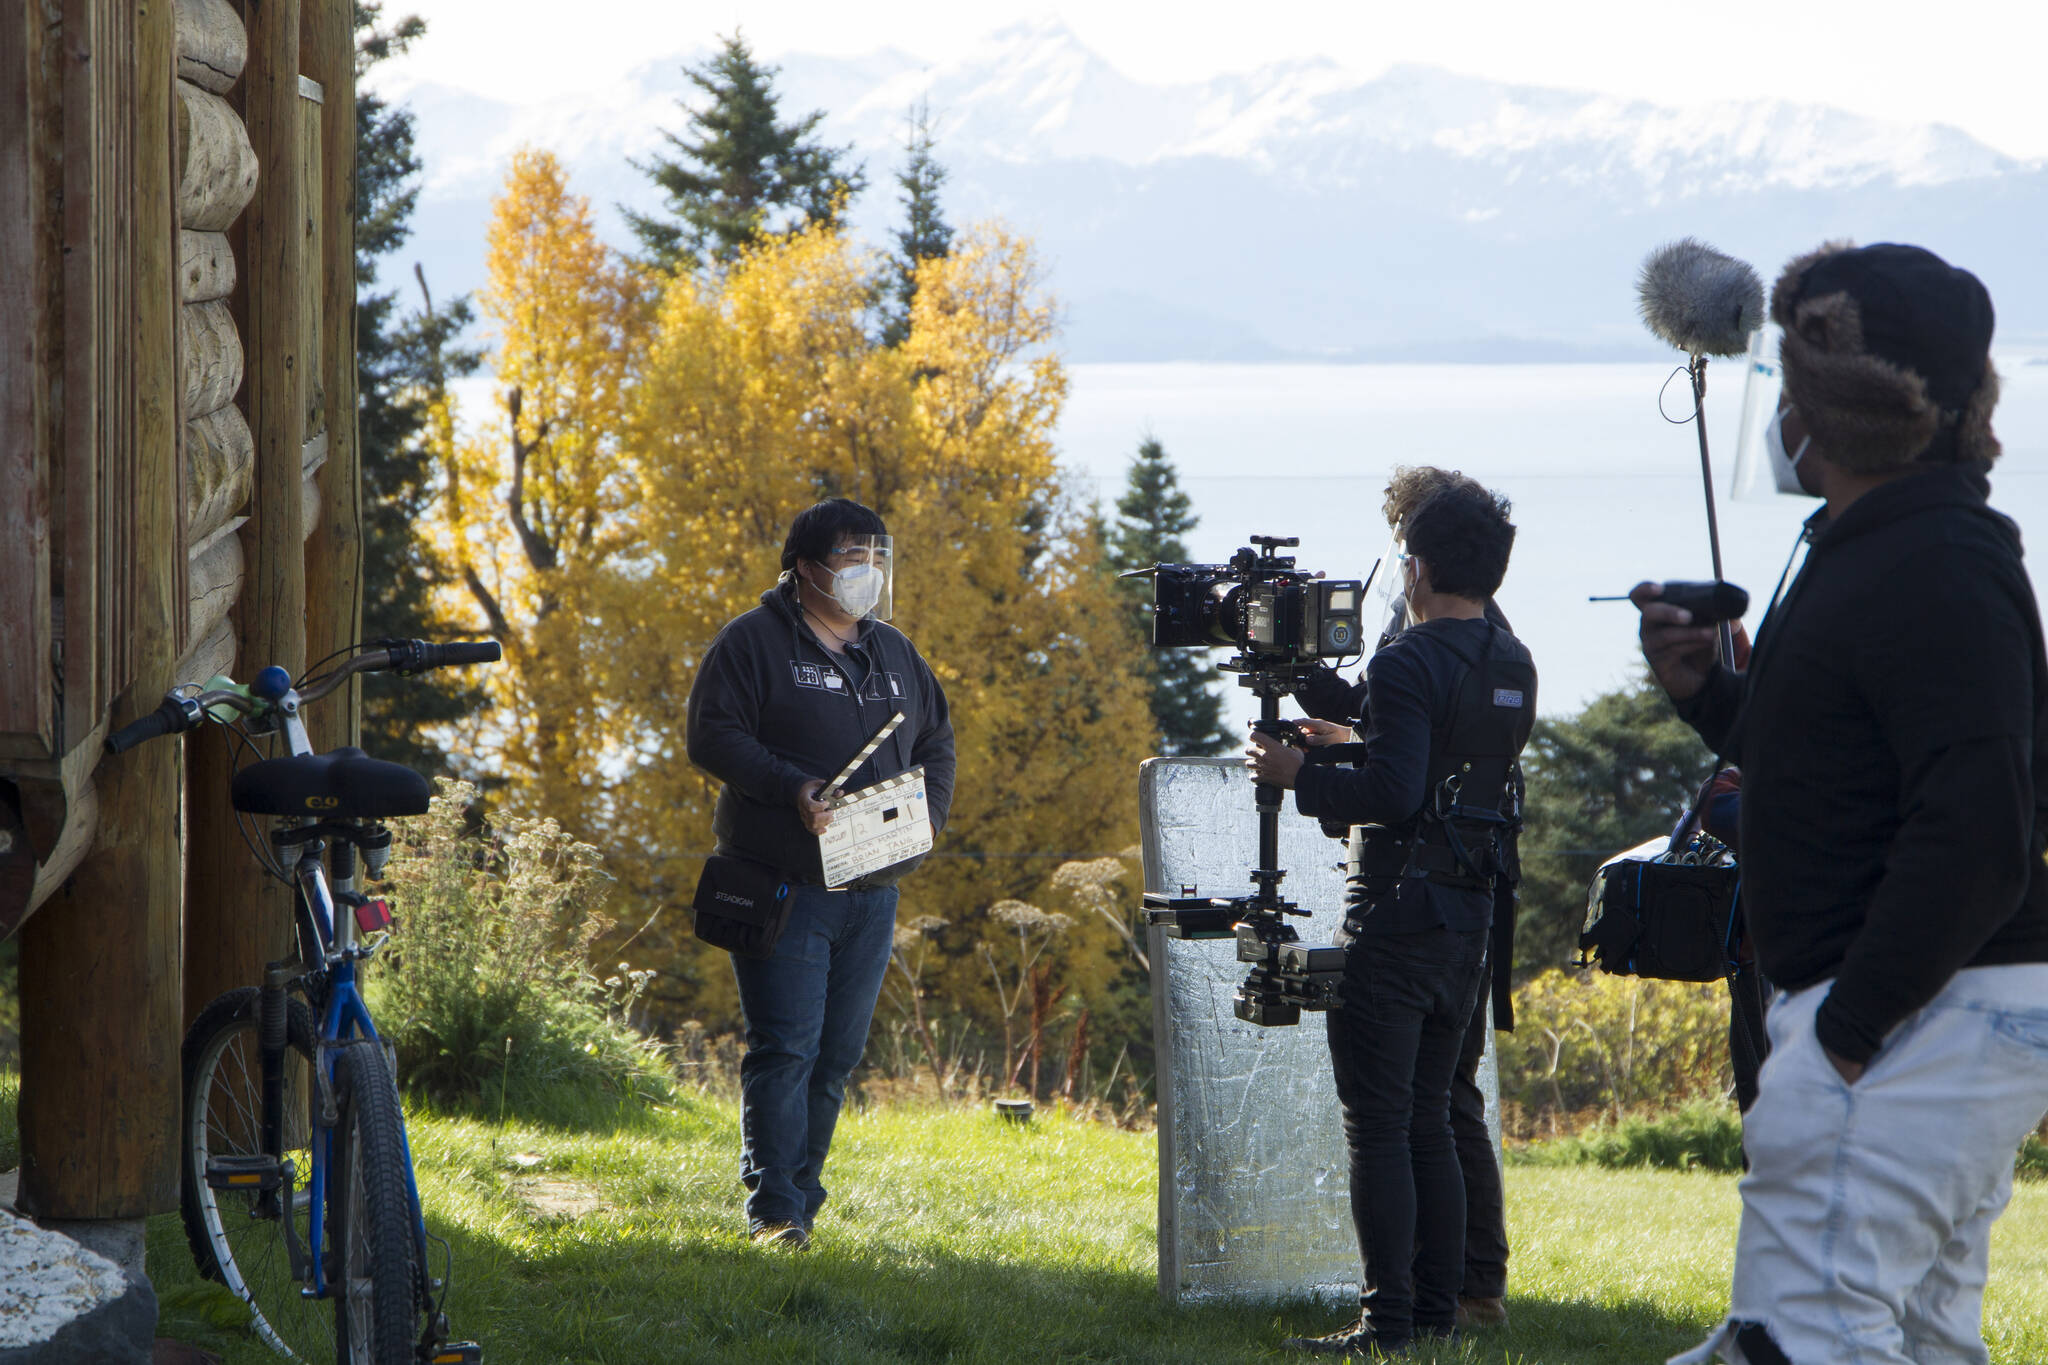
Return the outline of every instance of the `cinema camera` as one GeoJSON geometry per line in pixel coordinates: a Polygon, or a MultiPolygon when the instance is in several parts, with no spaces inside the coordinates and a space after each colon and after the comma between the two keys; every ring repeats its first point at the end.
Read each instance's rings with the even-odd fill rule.
{"type": "MultiPolygon", "coordinates": [[[[1300,544],[1297,538],[1255,536],[1225,564],[1162,564],[1125,574],[1154,579],[1153,642],[1156,648],[1234,648],[1236,654],[1218,666],[1259,697],[1262,713],[1254,728],[1300,747],[1299,728],[1278,716],[1279,699],[1299,690],[1324,664],[1360,654],[1365,583],[1330,579],[1295,568],[1295,558],[1274,553],[1300,544]]],[[[1249,873],[1255,892],[1234,898],[1203,897],[1190,885],[1176,895],[1145,893],[1146,920],[1169,937],[1193,940],[1235,938],[1238,959],[1251,967],[1233,1002],[1236,1017],[1265,1026],[1298,1024],[1302,1010],[1324,1010],[1336,1004],[1345,951],[1336,945],[1303,943],[1284,916],[1309,914],[1279,895],[1278,820],[1285,793],[1273,784],[1254,783],[1259,835],[1258,865],[1249,873]]]]}

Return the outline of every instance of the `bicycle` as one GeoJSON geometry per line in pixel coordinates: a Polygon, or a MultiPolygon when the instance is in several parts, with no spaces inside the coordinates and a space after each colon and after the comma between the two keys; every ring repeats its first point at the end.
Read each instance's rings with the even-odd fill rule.
{"type": "Polygon", "coordinates": [[[278,816],[266,869],[293,885],[298,957],[268,964],[262,985],[226,992],[203,1008],[184,1040],[180,1212],[200,1273],[224,1284],[248,1306],[256,1334],[280,1356],[327,1365],[478,1365],[483,1351],[474,1341],[449,1341],[444,1309],[453,1249],[438,1278],[429,1275],[426,1230],[391,1062],[358,987],[357,968],[389,939],[390,909],[355,890],[358,854],[370,880],[380,879],[393,842],[384,818],[425,813],[432,793],[426,776],[349,747],[314,755],[300,712],[357,673],[389,668],[407,676],[435,667],[496,662],[503,654],[496,641],[437,645],[417,640],[364,643],[332,671],[294,683],[284,668],[266,667],[246,686],[224,676],[171,690],[157,710],[108,737],[109,754],[211,721],[242,737],[283,732],[289,753],[236,768],[230,798],[238,815],[278,816]]]}

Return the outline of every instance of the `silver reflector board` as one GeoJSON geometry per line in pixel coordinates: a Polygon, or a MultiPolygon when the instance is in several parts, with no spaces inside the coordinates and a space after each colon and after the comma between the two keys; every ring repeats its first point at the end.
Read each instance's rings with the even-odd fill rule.
{"type": "MultiPolygon", "coordinates": [[[[1264,1300],[1310,1296],[1355,1300],[1361,1264],[1349,1209],[1348,1165],[1322,1015],[1309,1013],[1293,1027],[1262,1027],[1236,1019],[1231,1001],[1246,972],[1231,940],[1171,940],[1155,927],[1148,931],[1156,1050],[1159,1139],[1159,1281],[1162,1294],[1175,1301],[1264,1300]]],[[[1142,846],[1146,890],[1174,895],[1190,885],[1207,897],[1249,895],[1258,842],[1253,787],[1239,758],[1150,759],[1140,769],[1142,846]]],[[[1328,943],[1342,922],[1344,847],[1294,811],[1291,795],[1280,822],[1281,895],[1314,912],[1310,918],[1288,917],[1304,942],[1328,943]]],[[[1498,1106],[1491,1033],[1479,1078],[1492,1119],[1498,1106]]]]}

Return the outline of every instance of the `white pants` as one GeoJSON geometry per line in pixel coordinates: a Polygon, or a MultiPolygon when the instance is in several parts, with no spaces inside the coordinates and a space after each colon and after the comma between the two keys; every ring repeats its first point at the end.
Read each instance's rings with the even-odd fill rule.
{"type": "Polygon", "coordinates": [[[1845,1083],[1823,1052],[1812,1024],[1831,983],[1778,997],[1767,1017],[1771,1048],[1743,1134],[1751,1169],[1741,1184],[1743,1205],[1728,1319],[1710,1340],[1667,1365],[1703,1365],[1716,1355],[1736,1365],[1987,1365],[1981,1320],[1991,1226],[2010,1198],[2015,1150],[2048,1110],[2048,963],[1962,970],[1933,1001],[1896,1028],[1853,1087],[1845,1083]]]}

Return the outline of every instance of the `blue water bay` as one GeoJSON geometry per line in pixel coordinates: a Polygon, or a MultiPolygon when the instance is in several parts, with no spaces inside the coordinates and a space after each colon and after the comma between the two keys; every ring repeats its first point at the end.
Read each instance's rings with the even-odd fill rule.
{"type": "MultiPolygon", "coordinates": [[[[1218,365],[1184,364],[1075,365],[1059,442],[1081,490],[1113,505],[1140,438],[1154,434],[1172,455],[1201,522],[1189,545],[1198,560],[1223,560],[1250,534],[1299,535],[1301,564],[1337,576],[1364,577],[1388,543],[1380,502],[1389,469],[1400,463],[1431,463],[1460,469],[1512,498],[1520,534],[1500,602],[1538,659],[1544,712],[1562,714],[1627,681],[1638,666],[1632,607],[1587,602],[1588,595],[1622,592],[1641,579],[1708,578],[1711,567],[1695,428],[1664,419],[1688,415],[1691,401],[1684,377],[1659,364],[1471,365],[1218,365]]],[[[1746,367],[1740,360],[1709,363],[1707,413],[1726,575],[1751,591],[1753,630],[1813,501],[1769,494],[1730,497],[1746,367]]],[[[1994,475],[1993,501],[2034,541],[2048,538],[2048,367],[2015,354],[1998,358],[2005,388],[1995,423],[2006,451],[1994,475]]],[[[1233,714],[1254,715],[1247,693],[1235,689],[1233,714]]],[[[2044,561],[2034,558],[2037,593],[2044,561]]]]}

